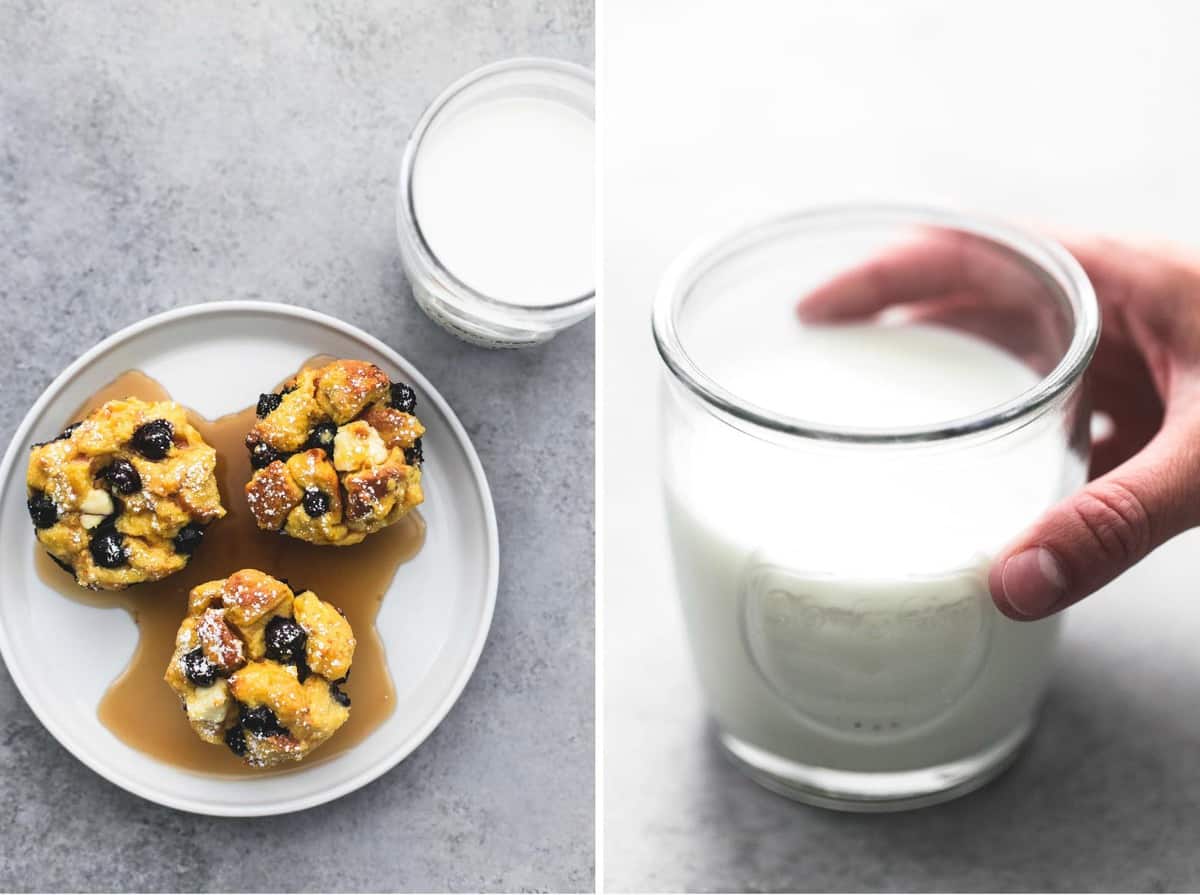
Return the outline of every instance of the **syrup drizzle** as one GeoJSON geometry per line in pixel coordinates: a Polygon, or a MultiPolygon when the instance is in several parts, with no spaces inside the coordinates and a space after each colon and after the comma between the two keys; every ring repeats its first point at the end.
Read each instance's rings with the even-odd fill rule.
{"type": "MultiPolygon", "coordinates": [[[[251,472],[244,438],[256,420],[253,406],[210,422],[189,409],[189,420],[218,454],[216,476],[227,515],[207,528],[205,537],[185,569],[161,581],[142,583],[122,592],[93,592],[77,586],[35,541],[37,572],[44,583],[69,599],[92,606],[126,609],[138,625],[138,642],[128,666],[110,686],[98,706],[98,718],[119,740],[159,761],[185,770],[223,776],[260,776],[291,771],[327,761],[358,744],[387,719],[394,707],[394,691],[375,620],[384,596],[399,566],[415,556],[424,542],[425,524],[417,511],[351,547],[316,546],[257,528],[246,504],[243,490],[251,472]],[[162,679],[173,651],[175,634],[186,613],[188,592],[200,583],[225,577],[242,568],[255,568],[289,581],[295,592],[310,589],[345,612],[358,639],[350,679],[342,688],[353,698],[350,718],[342,728],[301,763],[274,769],[250,769],[227,749],[201,741],[191,729],[177,696],[162,679]]],[[[171,400],[161,384],[138,371],[128,371],[92,395],[66,423],[80,419],[108,400],[131,397],[149,401],[171,400]]],[[[334,358],[316,356],[302,367],[321,366],[334,358]]]]}

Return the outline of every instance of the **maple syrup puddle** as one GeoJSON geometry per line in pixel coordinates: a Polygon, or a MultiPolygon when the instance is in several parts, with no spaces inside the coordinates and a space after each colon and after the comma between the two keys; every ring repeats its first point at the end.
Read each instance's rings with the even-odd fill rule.
{"type": "MultiPolygon", "coordinates": [[[[425,524],[417,512],[349,547],[315,546],[256,527],[243,491],[251,472],[244,438],[256,419],[252,406],[210,422],[189,409],[189,419],[217,454],[216,476],[227,515],[208,526],[203,541],[185,568],[161,581],[141,583],[121,592],[90,591],[77,585],[35,541],[37,572],[44,583],[70,599],[92,606],[127,609],[138,626],[138,642],[128,666],[107,690],[98,707],[99,721],[123,742],[163,763],[190,771],[223,776],[261,776],[298,770],[328,761],[359,743],[388,718],[394,707],[394,690],[375,620],[385,594],[399,566],[417,555],[425,539],[425,524]],[[357,640],[350,678],[343,688],[353,700],[349,719],[330,739],[300,763],[272,769],[250,769],[225,747],[205,743],[193,732],[179,698],[162,679],[173,652],[175,635],[186,613],[188,592],[199,583],[224,578],[243,568],[255,568],[289,581],[296,593],[306,588],[345,611],[357,640]]],[[[65,424],[81,418],[108,400],[133,397],[149,401],[171,400],[160,384],[139,371],[128,371],[92,395],[65,424]]],[[[320,356],[305,363],[303,368],[326,363],[334,358],[320,356]]]]}

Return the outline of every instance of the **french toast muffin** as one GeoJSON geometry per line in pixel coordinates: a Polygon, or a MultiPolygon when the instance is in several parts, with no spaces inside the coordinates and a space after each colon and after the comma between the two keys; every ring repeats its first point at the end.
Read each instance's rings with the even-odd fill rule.
{"type": "Polygon", "coordinates": [[[398,521],[423,501],[421,478],[423,424],[414,414],[416,395],[409,385],[393,381],[376,365],[356,360],[337,360],[321,367],[302,371],[287,382],[279,392],[260,395],[257,408],[258,420],[245,439],[253,472],[246,489],[247,501],[258,526],[314,544],[344,546],[359,543],[368,535],[398,521]]]}
{"type": "Polygon", "coordinates": [[[251,767],[267,767],[301,760],[338,730],[349,717],[350,697],[340,689],[350,672],[356,642],[349,622],[334,606],[319,599],[311,590],[294,593],[287,582],[250,568],[198,586],[190,592],[187,614],[177,633],[174,653],[163,677],[180,698],[192,728],[206,742],[225,745],[251,767]]]}
{"type": "Polygon", "coordinates": [[[142,582],[159,580],[184,568],[203,537],[205,525],[225,515],[215,476],[216,454],[187,419],[186,411],[173,401],[149,402],[129,398],[105,403],[51,441],[32,445],[27,471],[28,509],[39,541],[59,565],[72,574],[80,585],[95,590],[119,590],[142,582]]]}

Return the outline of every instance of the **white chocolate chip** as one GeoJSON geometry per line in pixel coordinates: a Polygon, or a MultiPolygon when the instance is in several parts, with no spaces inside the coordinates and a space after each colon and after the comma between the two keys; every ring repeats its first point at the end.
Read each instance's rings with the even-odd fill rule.
{"type": "Polygon", "coordinates": [[[101,524],[107,516],[101,515],[85,513],[81,515],[81,521],[82,527],[86,530],[92,530],[101,524]]]}
{"type": "Polygon", "coordinates": [[[110,515],[114,510],[114,505],[111,497],[106,491],[92,488],[79,506],[82,513],[104,517],[110,515]]]}
{"type": "Polygon", "coordinates": [[[336,470],[344,472],[358,470],[368,465],[379,465],[386,461],[388,454],[387,448],[378,432],[365,421],[360,420],[339,428],[334,440],[333,462],[336,470]]]}
{"type": "Polygon", "coordinates": [[[197,722],[217,723],[224,720],[229,704],[229,691],[226,679],[218,678],[213,684],[207,687],[197,687],[191,693],[187,701],[187,712],[189,720],[197,722]]]}

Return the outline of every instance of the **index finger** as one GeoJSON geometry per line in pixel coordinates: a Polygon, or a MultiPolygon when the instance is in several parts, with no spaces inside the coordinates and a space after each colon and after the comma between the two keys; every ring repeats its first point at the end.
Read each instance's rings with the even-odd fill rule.
{"type": "Polygon", "coordinates": [[[797,311],[805,322],[832,322],[869,317],[893,306],[950,294],[977,293],[983,297],[1025,294],[1039,284],[1036,276],[1016,253],[1001,244],[976,235],[957,231],[930,229],[924,238],[891,249],[836,276],[801,299],[797,311]]]}

